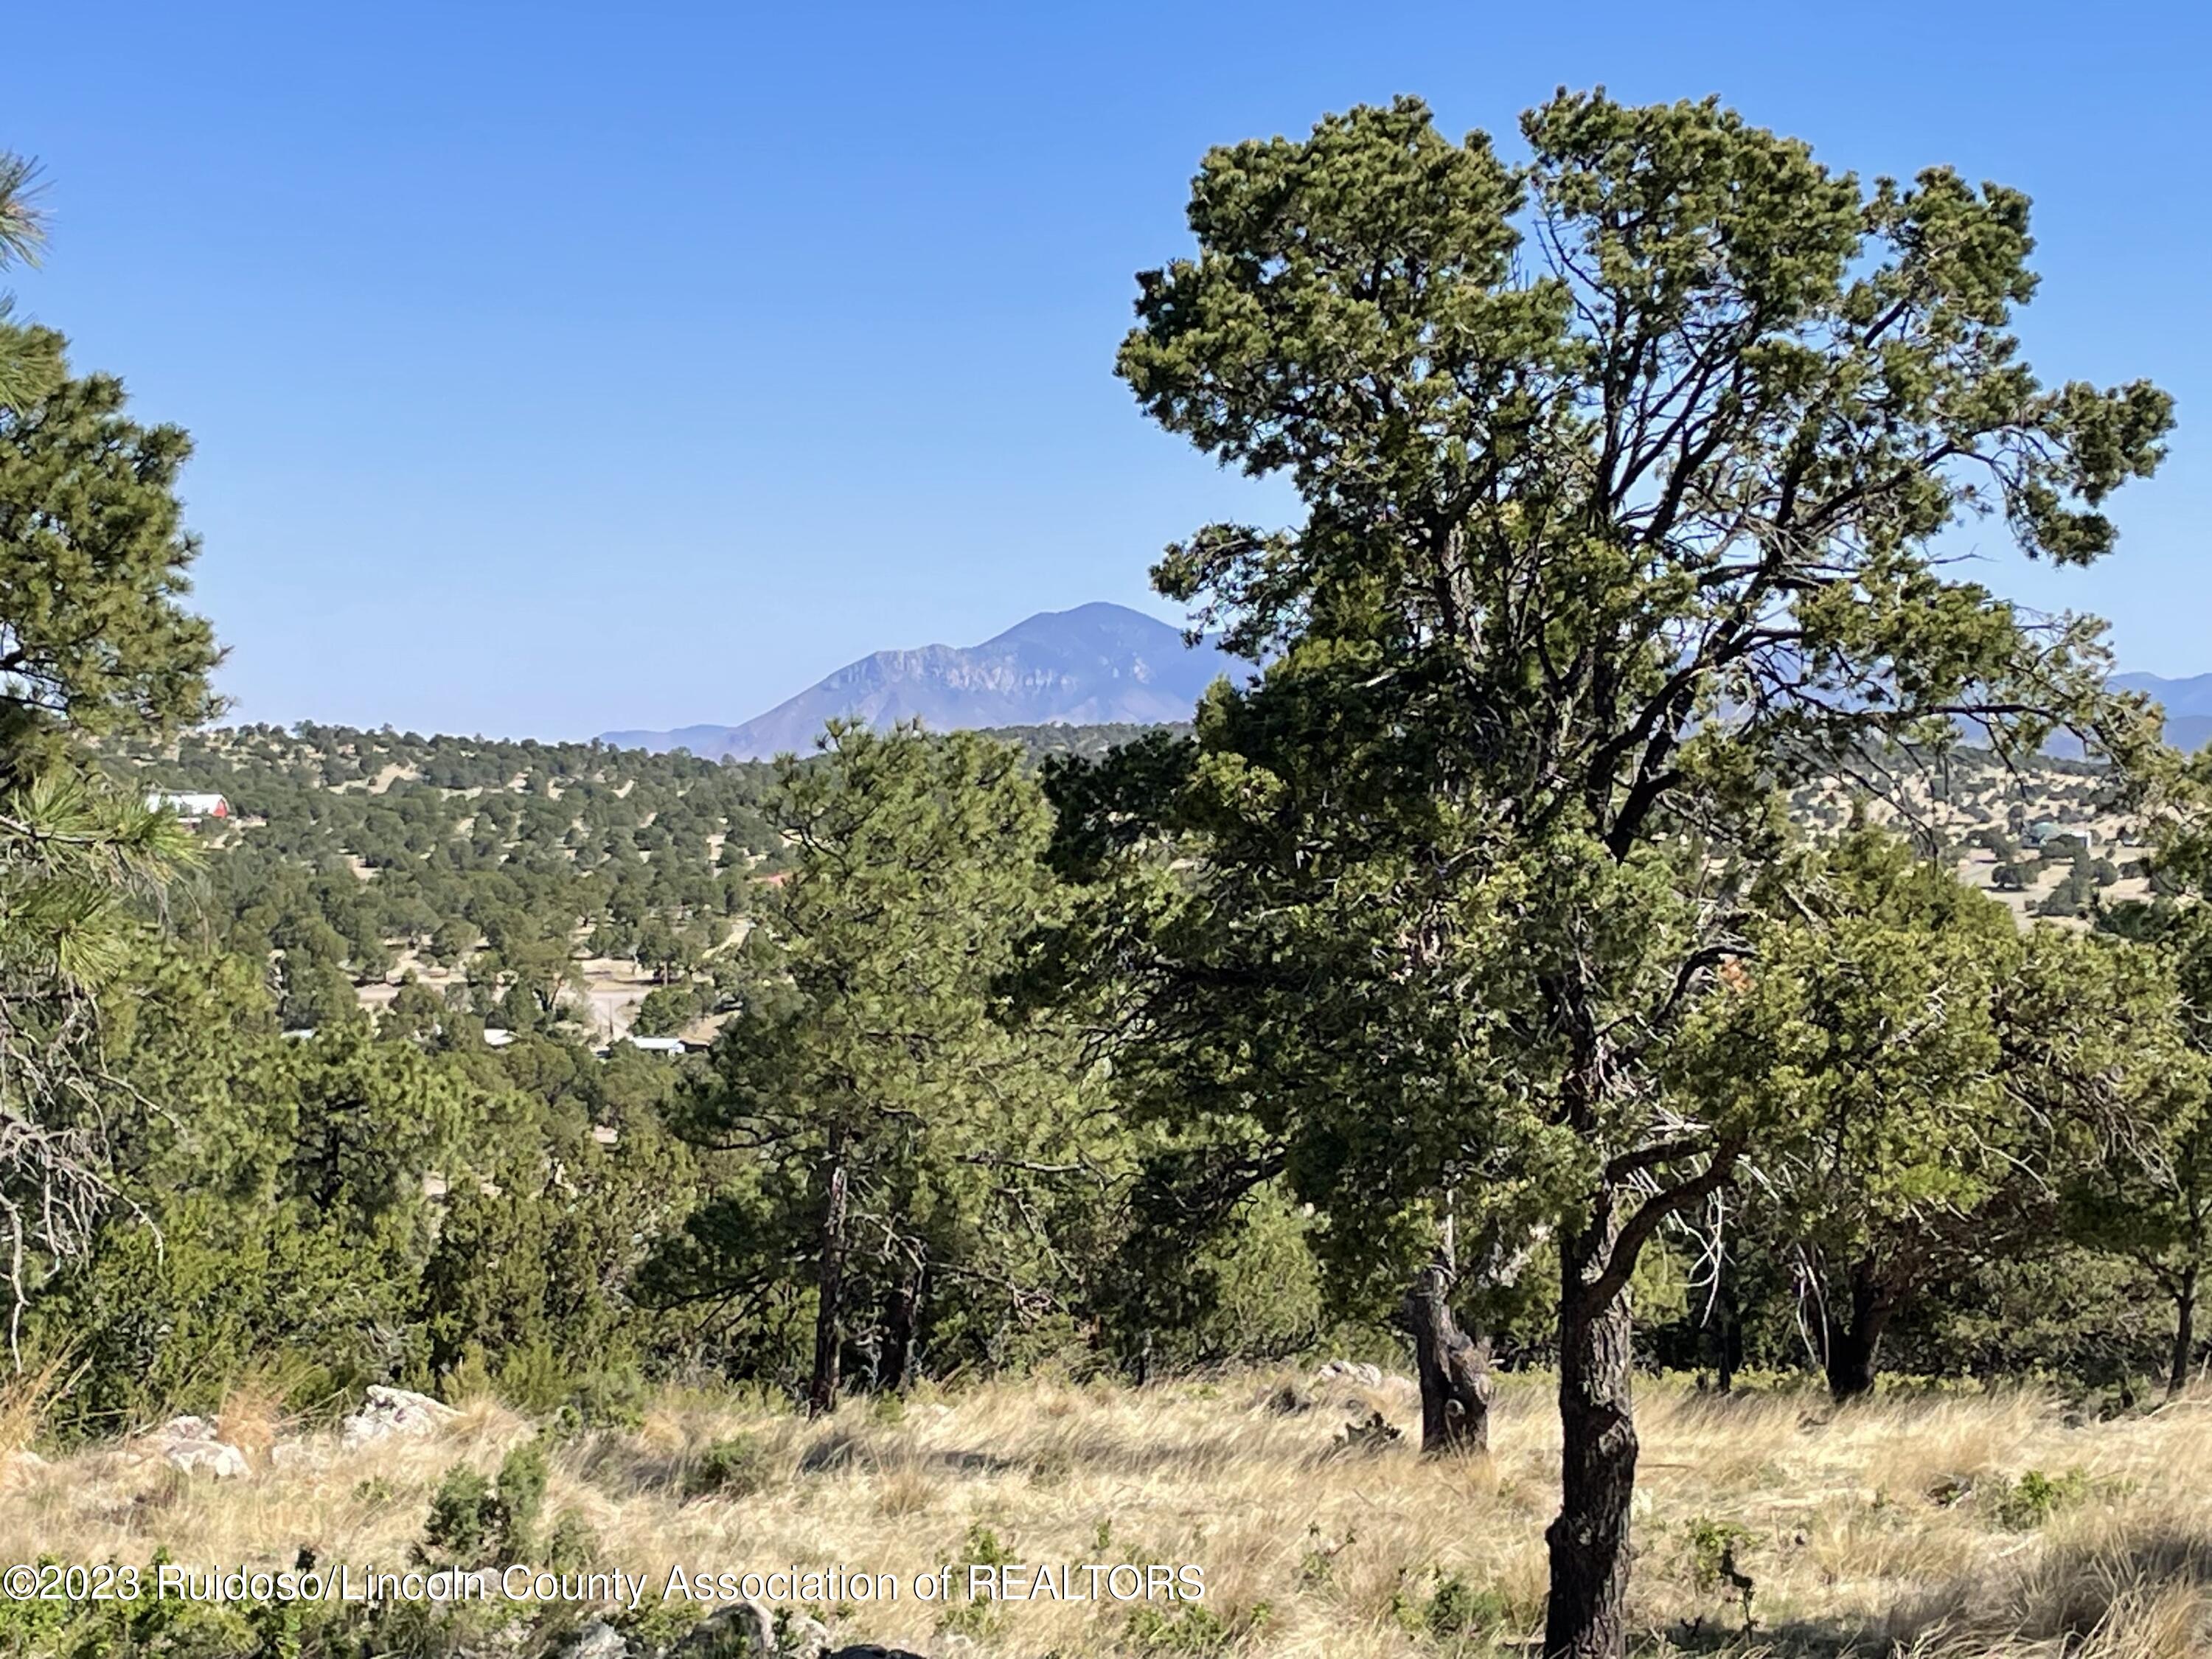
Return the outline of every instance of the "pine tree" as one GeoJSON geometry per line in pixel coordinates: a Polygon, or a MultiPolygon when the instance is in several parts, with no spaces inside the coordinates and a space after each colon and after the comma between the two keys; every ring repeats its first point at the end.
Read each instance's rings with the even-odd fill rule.
{"type": "Polygon", "coordinates": [[[1016,750],[966,732],[941,738],[833,723],[817,757],[781,765],[775,817],[793,845],[793,866],[747,946],[752,973],[714,1053],[712,1081],[677,1112],[685,1136],[734,1158],[733,1176],[662,1257],[655,1281],[664,1299],[716,1307],[772,1297],[795,1261],[811,1286],[813,1336],[804,1392],[812,1411],[833,1409],[854,1355],[865,1356],[874,1387],[903,1387],[933,1341],[981,1352],[1059,1304],[1039,1184],[1083,1176],[1073,1054],[999,1018],[1013,939],[1045,914],[1051,894],[1040,860],[1049,822],[1042,796],[1016,750]]]}

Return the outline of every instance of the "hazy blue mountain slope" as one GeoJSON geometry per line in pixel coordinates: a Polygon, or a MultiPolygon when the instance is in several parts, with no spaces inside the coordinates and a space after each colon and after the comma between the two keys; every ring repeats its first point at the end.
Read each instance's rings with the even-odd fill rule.
{"type": "MultiPolygon", "coordinates": [[[[932,730],[1055,726],[1151,725],[1187,720],[1202,690],[1217,677],[1243,675],[1249,666],[1207,643],[1187,648],[1175,627],[1116,604],[1092,603],[1066,611],[1038,613],[980,645],[881,651],[848,665],[765,713],[737,726],[701,724],[669,731],[618,731],[601,734],[606,744],[662,751],[681,748],[703,757],[765,758],[782,750],[805,751],[829,718],[863,719],[880,727],[918,717],[932,730]]],[[[2167,740],[2191,751],[2212,738],[2212,674],[2172,679],[2148,673],[2113,676],[2115,688],[2148,692],[2166,708],[2167,740]]]]}
{"type": "Polygon", "coordinates": [[[680,747],[706,757],[758,758],[787,750],[805,751],[829,718],[854,717],[880,726],[919,717],[932,730],[1053,725],[1155,724],[1188,720],[1200,693],[1217,678],[1248,672],[1248,665],[1207,643],[1187,647],[1175,627],[1121,605],[1097,602],[1065,611],[1036,614],[981,645],[882,651],[851,664],[761,715],[736,726],[696,726],[667,732],[617,732],[601,734],[607,744],[662,750],[680,747]]]}
{"type": "Polygon", "coordinates": [[[2110,681],[2114,689],[2146,692],[2162,706],[2166,713],[2166,741],[2185,750],[2195,751],[2212,738],[2212,672],[2179,678],[2167,678],[2144,672],[2114,674],[2110,681]]]}

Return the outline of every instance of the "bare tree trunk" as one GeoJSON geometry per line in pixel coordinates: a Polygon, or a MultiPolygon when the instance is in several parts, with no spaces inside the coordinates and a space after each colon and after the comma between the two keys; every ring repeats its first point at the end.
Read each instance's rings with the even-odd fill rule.
{"type": "Polygon", "coordinates": [[[2199,1269],[2193,1261],[2183,1272],[2175,1288],[2176,1327],[2166,1396],[2170,1401],[2185,1391],[2189,1382],[2195,1346],[2194,1324],[2199,1269]]]}
{"type": "Polygon", "coordinates": [[[1403,1316],[1413,1339],[1423,1408],[1422,1450],[1425,1455],[1453,1451],[1487,1452],[1489,1413],[1496,1386],[1490,1370],[1490,1340],[1486,1332],[1470,1337],[1459,1325],[1447,1299],[1454,1279],[1449,1263],[1440,1256],[1418,1273],[1404,1302],[1403,1316]]]}
{"type": "Polygon", "coordinates": [[[1895,1306],[1895,1297],[1882,1285],[1873,1262],[1863,1261],[1853,1265],[1850,1276],[1850,1311],[1848,1322],[1839,1327],[1831,1319],[1825,1337],[1824,1365],[1832,1399],[1839,1403],[1871,1395],[1878,1376],[1881,1344],[1895,1306]]]}
{"type": "Polygon", "coordinates": [[[1591,1285],[1609,1261],[1617,1231],[1610,1194],[1600,1194],[1596,1214],[1586,1230],[1561,1240],[1561,1297],[1559,1320],[1559,1407],[1564,1436],[1561,1512],[1547,1530],[1550,1575],[1543,1659],[1621,1659],[1626,1650],[1626,1596],[1630,1571],[1630,1520],[1638,1448],[1633,1418],[1631,1382],[1632,1321],[1626,1287],[1600,1303],[1591,1297],[1591,1285]]]}
{"type": "Polygon", "coordinates": [[[832,1139],[827,1197],[820,1238],[814,1360],[808,1396],[809,1416],[822,1416],[834,1410],[838,1398],[842,1337],[842,1304],[848,1179],[842,1136],[832,1139]]]}
{"type": "Polygon", "coordinates": [[[1715,1254],[1716,1280],[1710,1314],[1718,1391],[1723,1395],[1731,1394],[1735,1373],[1741,1363],[1742,1340],[1741,1312],[1732,1273],[1729,1249],[1723,1242],[1715,1254]]]}
{"type": "Polygon", "coordinates": [[[894,1392],[903,1391],[911,1383],[915,1335],[926,1267],[919,1260],[888,1297],[884,1316],[885,1336],[877,1376],[877,1387],[894,1392]]]}

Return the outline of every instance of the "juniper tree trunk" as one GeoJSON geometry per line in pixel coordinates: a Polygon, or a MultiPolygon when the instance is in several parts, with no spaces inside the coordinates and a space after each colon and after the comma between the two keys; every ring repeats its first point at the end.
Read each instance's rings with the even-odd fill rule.
{"type": "Polygon", "coordinates": [[[1878,1375],[1881,1345],[1895,1305],[1895,1297],[1882,1285],[1874,1264],[1863,1261],[1854,1265],[1850,1277],[1850,1310],[1848,1320],[1839,1324],[1831,1317],[1825,1333],[1825,1369],[1832,1399],[1839,1403],[1865,1396],[1874,1390],[1878,1375]]]}
{"type": "Polygon", "coordinates": [[[2166,1397],[2170,1401],[2182,1393],[2189,1383],[2195,1345],[2194,1329],[2196,1302],[2198,1285],[2198,1267],[2192,1262],[2183,1273],[2175,1287],[2176,1326],[2166,1397]]]}
{"type": "Polygon", "coordinates": [[[1407,1295],[1404,1313],[1413,1343],[1423,1407],[1422,1450],[1425,1455],[1453,1451],[1487,1452],[1489,1409],[1496,1387],[1490,1371],[1490,1342],[1486,1333],[1470,1336],[1459,1325],[1447,1299],[1452,1276],[1447,1266],[1439,1260],[1420,1269],[1407,1295]]]}
{"type": "Polygon", "coordinates": [[[841,1139],[832,1140],[824,1214],[820,1237],[817,1280],[817,1306],[812,1375],[808,1395],[809,1415],[820,1416],[833,1411],[837,1401],[842,1342],[842,1307],[848,1177],[841,1139]]]}
{"type": "Polygon", "coordinates": [[[1622,1659],[1626,1649],[1626,1596],[1630,1571],[1630,1519],[1638,1449],[1632,1411],[1631,1381],[1632,1320],[1626,1288],[1600,1304],[1590,1297],[1590,1285],[1608,1260],[1617,1229],[1609,1195],[1601,1194],[1589,1227],[1561,1241],[1561,1297],[1559,1320],[1559,1410],[1564,1437],[1561,1511],[1547,1530],[1550,1574],[1543,1659],[1622,1659]]]}
{"type": "Polygon", "coordinates": [[[1728,1247],[1723,1243],[1715,1255],[1716,1283],[1712,1299],[1711,1319],[1717,1389],[1722,1395],[1731,1394],[1735,1373],[1742,1364],[1742,1327],[1728,1247]]]}
{"type": "Polygon", "coordinates": [[[918,1264],[892,1289],[886,1300],[884,1322],[885,1335],[877,1376],[877,1387],[894,1392],[904,1391],[912,1380],[915,1340],[925,1269],[918,1264]]]}

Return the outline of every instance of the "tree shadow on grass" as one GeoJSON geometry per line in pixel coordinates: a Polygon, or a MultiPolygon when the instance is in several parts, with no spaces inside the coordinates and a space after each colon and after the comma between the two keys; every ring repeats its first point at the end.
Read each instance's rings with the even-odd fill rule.
{"type": "MultiPolygon", "coordinates": [[[[1944,1659],[2020,1651],[2054,1644],[2069,1653],[2096,1638],[2116,1650],[2130,1651],[2130,1626],[2139,1621],[2167,1624],[2171,1613],[2154,1611],[2176,1591],[2212,1591],[2212,1536],[2185,1528],[2158,1524],[2106,1538],[2056,1542],[2022,1559],[1997,1559],[1935,1589],[1898,1603],[1885,1617],[1792,1620],[1745,1631],[1738,1622],[1721,1617],[1653,1632],[1636,1650],[1642,1654],[1738,1655],[1759,1659],[1880,1659],[1907,1655],[1944,1659]]],[[[2212,1596],[2197,1612],[2199,1640],[2212,1635],[2212,1596]]]]}

